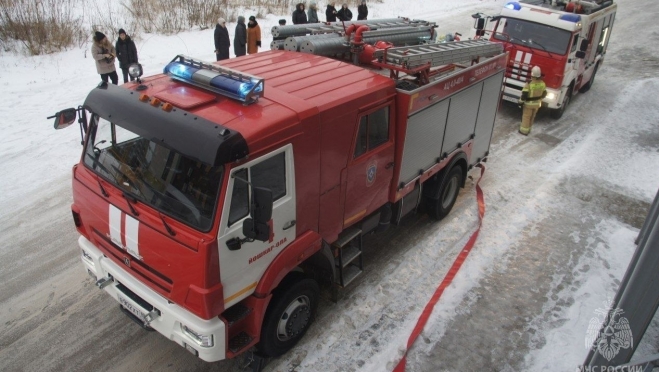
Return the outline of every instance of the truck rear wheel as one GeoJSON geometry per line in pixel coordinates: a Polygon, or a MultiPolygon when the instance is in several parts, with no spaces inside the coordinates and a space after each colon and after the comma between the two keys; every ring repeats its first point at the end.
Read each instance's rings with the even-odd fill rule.
{"type": "Polygon", "coordinates": [[[431,217],[437,220],[440,220],[445,217],[449,213],[456,201],[462,180],[462,169],[458,164],[451,169],[449,173],[443,181],[440,190],[438,199],[429,199],[427,206],[428,212],[431,217]]]}
{"type": "Polygon", "coordinates": [[[550,115],[553,119],[560,119],[564,113],[571,100],[572,92],[572,86],[570,86],[564,97],[562,104],[560,108],[551,110],[550,115]]]}
{"type": "Polygon", "coordinates": [[[262,328],[261,338],[258,347],[259,351],[270,357],[280,356],[292,348],[303,336],[311,325],[316,311],[319,295],[319,287],[315,280],[297,277],[285,284],[280,290],[275,292],[266,312],[262,328]]]}

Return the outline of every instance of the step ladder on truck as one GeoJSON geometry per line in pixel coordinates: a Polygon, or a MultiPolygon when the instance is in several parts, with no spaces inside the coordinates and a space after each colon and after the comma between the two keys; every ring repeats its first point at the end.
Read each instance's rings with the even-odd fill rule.
{"type": "Polygon", "coordinates": [[[337,37],[312,29],[301,51],[273,50],[212,64],[179,54],[158,74],[143,78],[139,64],[130,67],[137,80],[120,86],[101,84],[92,90],[82,105],[55,114],[55,128],[63,128],[78,120],[84,145],[82,157],[73,172],[73,214],[83,266],[100,289],[111,295],[131,318],[145,328],[155,330],[208,363],[245,354],[277,357],[293,347],[311,326],[322,286],[328,286],[336,301],[340,289],[357,282],[368,261],[363,252],[363,235],[382,231],[412,212],[424,212],[439,220],[450,212],[470,169],[487,158],[507,60],[502,45],[483,40],[433,44],[433,24],[402,19],[404,24],[382,25],[390,22],[350,25],[337,37]]]}
{"type": "Polygon", "coordinates": [[[533,66],[539,66],[542,72],[542,78],[546,85],[548,94],[543,100],[543,107],[549,107],[552,118],[559,119],[563,115],[575,94],[587,92],[593,85],[597,73],[604,61],[617,10],[617,4],[612,0],[577,0],[573,1],[537,0],[522,0],[506,2],[499,15],[492,17],[477,13],[471,16],[475,19],[476,38],[487,38],[491,41],[501,43],[510,55],[504,82],[503,100],[515,103],[519,101],[523,87],[531,78],[531,70],[533,66]]]}

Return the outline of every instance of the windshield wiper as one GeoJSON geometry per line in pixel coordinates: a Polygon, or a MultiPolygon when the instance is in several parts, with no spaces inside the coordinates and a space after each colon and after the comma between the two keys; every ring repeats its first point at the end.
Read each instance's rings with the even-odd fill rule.
{"type": "Polygon", "coordinates": [[[167,231],[171,236],[175,236],[176,234],[174,230],[167,224],[163,216],[162,217],[162,213],[159,213],[159,215],[163,224],[167,231]]]}
{"type": "Polygon", "coordinates": [[[100,181],[97,176],[97,181],[103,196],[105,197],[109,197],[109,195],[102,185],[100,181]]]}
{"type": "Polygon", "coordinates": [[[137,198],[125,192],[122,192],[123,197],[127,200],[128,203],[127,203],[131,211],[135,216],[139,216],[139,214],[135,208],[133,207],[133,203],[137,203],[137,198]]]}

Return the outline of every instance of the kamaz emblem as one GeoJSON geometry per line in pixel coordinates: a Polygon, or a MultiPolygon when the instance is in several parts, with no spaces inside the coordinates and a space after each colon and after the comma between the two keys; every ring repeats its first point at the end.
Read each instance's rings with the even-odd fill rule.
{"type": "Polygon", "coordinates": [[[376,164],[372,164],[368,166],[366,174],[367,178],[367,186],[368,186],[372,185],[375,180],[377,171],[377,166],[376,164]]]}
{"type": "Polygon", "coordinates": [[[124,257],[123,260],[126,266],[130,267],[130,259],[128,257],[124,257]]]}

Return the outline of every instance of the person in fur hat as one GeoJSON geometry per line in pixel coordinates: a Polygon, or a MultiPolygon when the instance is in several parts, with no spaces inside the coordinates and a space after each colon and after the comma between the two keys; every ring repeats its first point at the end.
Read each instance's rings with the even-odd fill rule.
{"type": "MultiPolygon", "coordinates": [[[[119,29],[119,37],[115,45],[117,59],[119,60],[120,65],[123,75],[123,81],[125,84],[128,80],[128,69],[131,64],[138,63],[138,59],[137,50],[135,44],[130,37],[126,33],[124,29],[119,29]]],[[[131,76],[129,80],[134,82],[135,78],[131,76]]]]}
{"type": "Polygon", "coordinates": [[[248,48],[247,53],[252,54],[257,53],[259,48],[261,47],[261,31],[260,27],[257,22],[255,16],[250,16],[248,24],[248,31],[247,40],[248,48]]]}
{"type": "Polygon", "coordinates": [[[92,58],[95,59],[97,71],[101,76],[103,82],[107,83],[109,78],[116,86],[118,83],[118,77],[115,66],[116,52],[115,48],[102,32],[96,31],[93,37],[93,41],[91,49],[92,58]]]}
{"type": "Polygon", "coordinates": [[[293,24],[304,24],[308,23],[307,20],[307,16],[305,12],[305,4],[303,3],[298,3],[295,10],[293,11],[292,16],[292,20],[293,24]]]}
{"type": "Polygon", "coordinates": [[[352,13],[349,9],[347,4],[345,2],[342,6],[342,8],[338,11],[336,15],[339,21],[351,21],[352,17],[353,17],[352,13]]]}

